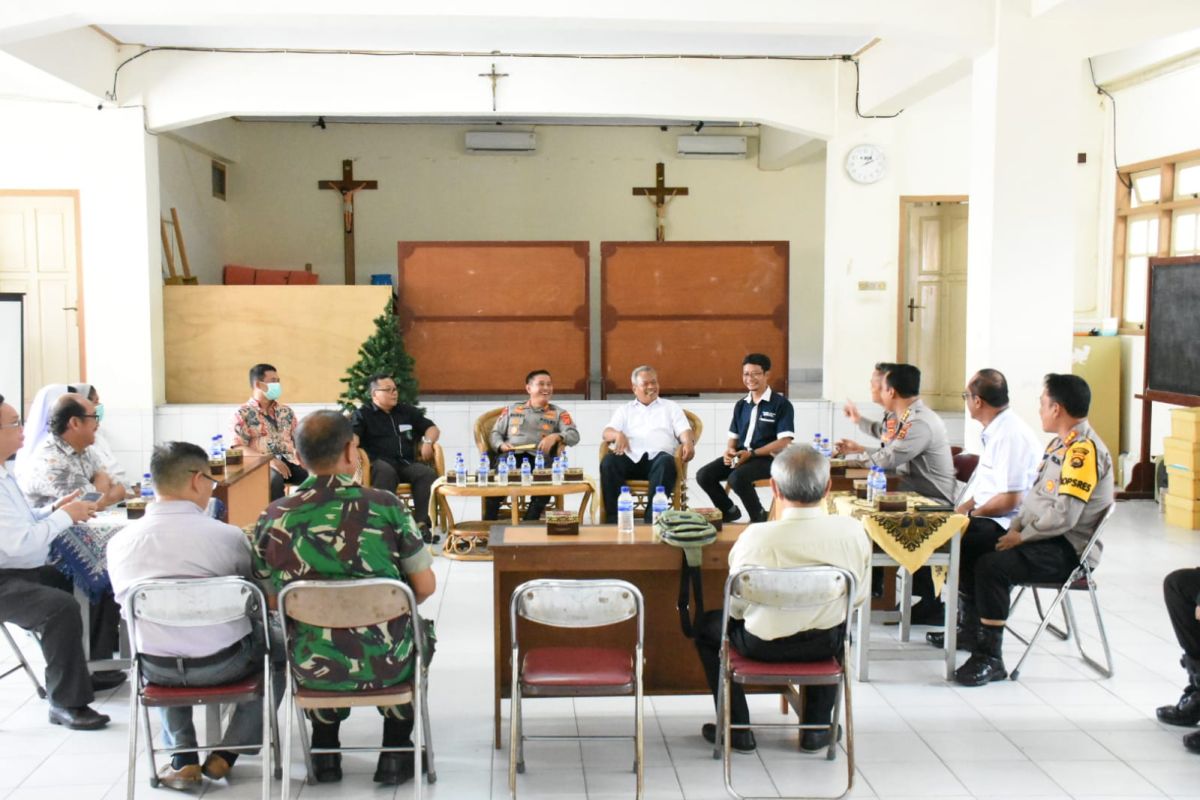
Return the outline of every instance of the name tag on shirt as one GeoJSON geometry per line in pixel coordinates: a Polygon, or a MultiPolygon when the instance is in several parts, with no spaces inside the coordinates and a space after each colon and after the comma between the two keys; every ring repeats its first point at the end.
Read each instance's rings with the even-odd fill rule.
{"type": "Polygon", "coordinates": [[[396,426],[399,433],[406,433],[412,431],[413,426],[409,424],[401,424],[396,426]]]}

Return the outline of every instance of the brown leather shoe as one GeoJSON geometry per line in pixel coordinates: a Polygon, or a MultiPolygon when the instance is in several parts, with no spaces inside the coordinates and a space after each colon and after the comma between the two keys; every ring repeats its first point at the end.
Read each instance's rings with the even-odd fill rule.
{"type": "Polygon", "coordinates": [[[203,783],[200,764],[189,764],[177,769],[168,763],[159,768],[158,778],[162,786],[178,790],[188,790],[203,783]]]}
{"type": "Polygon", "coordinates": [[[202,769],[202,774],[212,780],[220,780],[225,778],[231,770],[232,766],[225,758],[215,753],[211,753],[206,759],[202,769]]]}

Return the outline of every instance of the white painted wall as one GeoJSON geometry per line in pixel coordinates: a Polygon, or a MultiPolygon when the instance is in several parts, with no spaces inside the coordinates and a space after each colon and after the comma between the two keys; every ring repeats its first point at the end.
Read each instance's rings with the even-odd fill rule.
{"type": "MultiPolygon", "coordinates": [[[[161,135],[158,139],[158,160],[160,205],[156,210],[161,219],[171,221],[170,208],[177,208],[191,273],[203,283],[220,283],[222,266],[233,259],[229,239],[233,221],[233,213],[230,203],[213,197],[211,182],[212,155],[181,136],[161,135]]],[[[172,242],[177,275],[182,275],[182,265],[177,246],[172,242]]],[[[227,195],[234,188],[227,184],[227,195]]],[[[167,267],[164,260],[162,268],[165,275],[167,267]]],[[[169,226],[168,235],[173,235],[169,226]]]]}

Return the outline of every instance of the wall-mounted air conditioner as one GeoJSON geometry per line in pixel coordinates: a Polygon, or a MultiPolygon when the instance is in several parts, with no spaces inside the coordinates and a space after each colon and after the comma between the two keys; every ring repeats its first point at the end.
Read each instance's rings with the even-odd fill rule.
{"type": "Polygon", "coordinates": [[[684,158],[745,158],[747,154],[747,137],[743,136],[705,135],[682,135],[677,137],[677,155],[684,158]]]}
{"type": "Polygon", "coordinates": [[[506,131],[474,131],[465,133],[465,145],[467,153],[488,154],[513,154],[532,153],[536,151],[536,134],[532,132],[506,131]]]}

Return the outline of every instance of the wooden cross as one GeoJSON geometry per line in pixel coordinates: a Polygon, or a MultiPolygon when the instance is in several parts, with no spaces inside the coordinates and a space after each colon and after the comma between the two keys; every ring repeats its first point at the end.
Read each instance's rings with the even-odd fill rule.
{"type": "Polygon", "coordinates": [[[344,283],[352,286],[356,281],[354,235],[354,195],[361,190],[376,190],[379,184],[374,180],[356,180],[353,175],[353,160],[345,159],[342,163],[343,175],[341,181],[323,180],[318,182],[318,189],[329,189],[338,191],[342,197],[344,240],[344,283]]]}
{"type": "Polygon", "coordinates": [[[665,226],[666,206],[675,197],[688,195],[688,187],[665,187],[665,165],[659,161],[656,165],[656,183],[654,187],[634,187],[631,193],[635,196],[646,196],[655,207],[656,213],[656,241],[665,241],[665,226]]]}
{"type": "Polygon", "coordinates": [[[481,77],[489,78],[491,82],[492,98],[492,110],[497,111],[496,98],[497,84],[499,79],[503,77],[508,77],[508,73],[497,73],[496,66],[493,62],[489,73],[481,73],[477,75],[481,77]]]}

